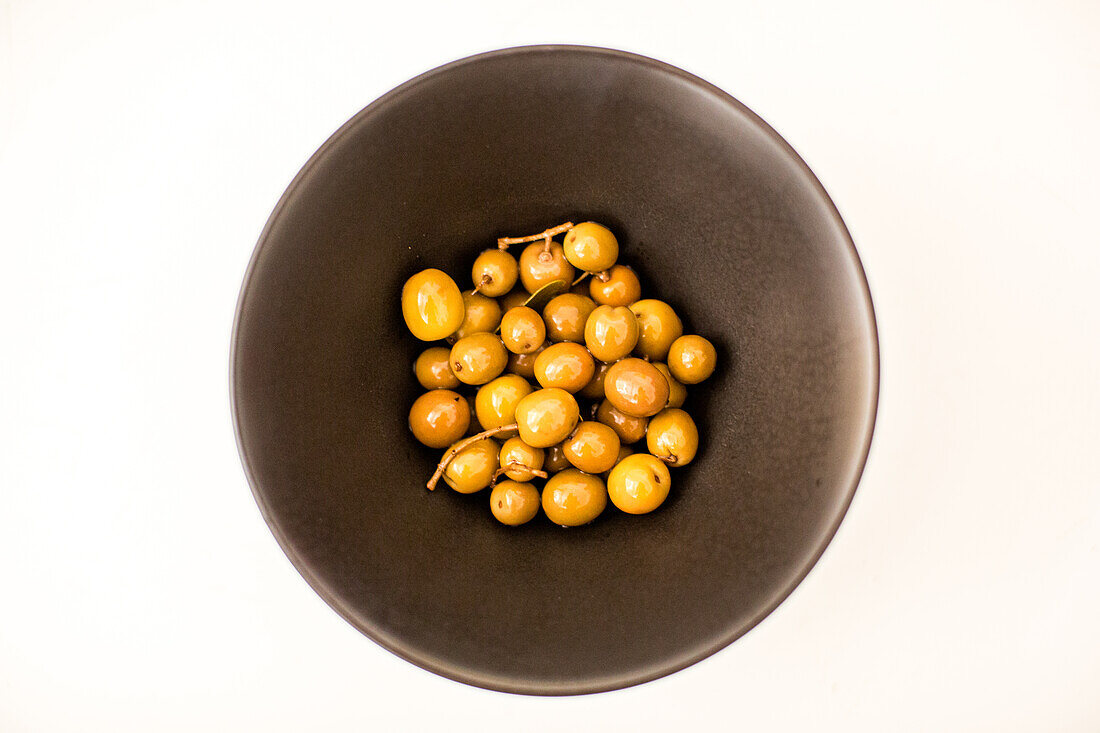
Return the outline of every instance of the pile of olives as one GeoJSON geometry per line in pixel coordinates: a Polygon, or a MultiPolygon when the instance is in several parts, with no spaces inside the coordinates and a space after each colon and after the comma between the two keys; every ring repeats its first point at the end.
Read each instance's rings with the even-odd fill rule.
{"type": "Polygon", "coordinates": [[[461,291],[453,279],[438,269],[421,270],[405,283],[401,297],[402,312],[410,332],[423,342],[447,342],[430,346],[416,358],[412,371],[425,392],[413,403],[409,415],[409,430],[427,447],[446,450],[427,486],[433,490],[441,478],[456,491],[467,495],[491,487],[490,509],[499,522],[514,526],[533,520],[541,506],[550,521],[567,527],[591,523],[610,503],[627,514],[649,513],[665,502],[672,484],[669,468],[688,465],[696,455],[700,436],[692,418],[683,408],[688,386],[704,381],[716,370],[715,346],[703,336],[684,334],[681,319],[665,301],[643,298],[640,280],[631,268],[617,263],[620,245],[611,230],[594,222],[562,224],[535,235],[498,240],[498,247],[480,252],[472,267],[472,289],[461,291]],[[527,243],[517,260],[507,247],[527,243]],[[533,481],[546,479],[540,493],[533,481]],[[632,448],[644,439],[644,450],[632,448]]]}

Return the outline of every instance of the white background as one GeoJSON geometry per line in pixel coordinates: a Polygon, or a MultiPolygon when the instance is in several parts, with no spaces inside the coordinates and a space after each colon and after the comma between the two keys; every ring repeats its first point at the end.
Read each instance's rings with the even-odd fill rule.
{"type": "Polygon", "coordinates": [[[0,9],[0,731],[670,729],[675,726],[756,731],[1099,731],[1100,727],[1100,246],[1100,3],[1083,2],[736,3],[541,2],[427,3],[7,1],[0,9]],[[680,674],[627,691],[570,699],[522,698],[473,689],[426,673],[382,650],[336,617],[293,570],[261,520],[238,463],[227,402],[227,355],[237,289],[256,238],[285,185],[332,131],[372,99],[419,72],[474,52],[533,42],[579,42],[635,50],[683,67],[730,91],[776,127],[814,168],[847,220],[868,271],[882,332],[882,402],[871,459],[848,517],[817,568],[782,607],[736,644],[680,674]]]}

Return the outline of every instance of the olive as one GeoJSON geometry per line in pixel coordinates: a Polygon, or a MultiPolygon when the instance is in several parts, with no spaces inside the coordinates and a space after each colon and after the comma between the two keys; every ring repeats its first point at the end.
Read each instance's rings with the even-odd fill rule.
{"type": "Polygon", "coordinates": [[[535,377],[542,387],[555,387],[574,393],[586,386],[595,374],[595,363],[590,353],[581,345],[569,342],[562,342],[550,346],[540,353],[535,360],[535,377]]]}
{"type": "Polygon", "coordinates": [[[548,479],[542,493],[542,507],[548,518],[556,524],[564,526],[577,526],[589,523],[599,516],[606,507],[608,496],[605,484],[599,477],[584,473],[575,469],[567,469],[556,474],[548,479]]]}
{"type": "Polygon", "coordinates": [[[615,408],[606,398],[598,407],[596,415],[596,420],[613,428],[623,444],[632,444],[638,442],[645,436],[646,429],[648,422],[647,418],[628,415],[615,408]]]}
{"type": "Polygon", "coordinates": [[[678,338],[672,343],[668,356],[668,366],[673,376],[684,384],[696,384],[708,378],[715,370],[717,363],[717,356],[715,348],[711,342],[702,336],[694,335],[686,335],[678,338]]]}
{"type": "Polygon", "coordinates": [[[535,391],[520,400],[516,408],[516,419],[520,438],[532,447],[547,448],[564,440],[573,430],[579,420],[579,407],[573,395],[566,391],[558,388],[548,388],[535,391]]]}
{"type": "Polygon", "coordinates": [[[667,407],[679,408],[683,405],[687,396],[687,391],[684,385],[671,376],[668,366],[663,363],[654,363],[654,365],[665,377],[669,385],[669,397],[667,407]]]}
{"type": "Polygon", "coordinates": [[[648,362],[632,357],[618,361],[609,368],[605,378],[605,393],[608,401],[622,413],[638,417],[648,417],[657,413],[667,405],[669,397],[669,386],[667,381],[658,369],[648,362]]]}
{"type": "Polygon", "coordinates": [[[675,408],[668,408],[660,412],[651,419],[647,428],[646,440],[649,453],[672,466],[679,467],[688,464],[695,456],[698,448],[699,438],[698,430],[691,416],[685,411],[675,408]]]}
{"type": "Polygon", "coordinates": [[[544,308],[543,313],[547,337],[552,342],[568,341],[582,344],[585,340],[585,325],[597,305],[589,298],[571,293],[563,293],[550,300],[544,308]]]}
{"type": "Polygon", "coordinates": [[[637,345],[634,350],[635,355],[654,361],[664,360],[672,343],[683,334],[682,322],[673,309],[665,302],[653,299],[645,299],[634,303],[628,306],[638,319],[640,333],[637,345]]]}
{"type": "Polygon", "coordinates": [[[487,438],[477,441],[459,451],[447,466],[443,474],[444,481],[457,492],[465,494],[473,493],[489,486],[498,466],[499,445],[492,439],[487,438]]]}
{"type": "Polygon", "coordinates": [[[662,504],[667,497],[671,486],[671,477],[667,466],[652,455],[641,453],[628,456],[613,468],[608,478],[607,489],[612,503],[622,511],[632,514],[644,514],[652,511],[662,504]]]}
{"type": "Polygon", "coordinates": [[[449,364],[450,349],[443,347],[430,347],[421,353],[414,362],[414,374],[420,385],[426,389],[453,389],[458,387],[460,383],[451,370],[449,364]]]}
{"type": "Polygon", "coordinates": [[[602,272],[612,267],[618,258],[619,248],[615,235],[607,228],[594,222],[585,222],[576,225],[567,232],[564,238],[563,246],[566,258],[575,268],[588,272],[602,272]]]}
{"type": "Polygon", "coordinates": [[[401,297],[402,313],[407,326],[414,337],[424,341],[440,340],[452,334],[463,322],[465,311],[461,293],[453,280],[445,273],[437,269],[426,269],[410,277],[403,286],[401,297]]]}
{"type": "Polygon", "coordinates": [[[603,362],[597,361],[595,364],[595,371],[590,381],[577,394],[582,397],[594,400],[601,400],[605,398],[604,385],[604,381],[606,373],[610,365],[603,362]]]}
{"type": "Polygon", "coordinates": [[[540,496],[538,491],[532,484],[508,480],[498,483],[493,489],[490,496],[490,507],[494,517],[504,524],[510,526],[517,526],[527,523],[537,515],[540,504],[540,496]]]}
{"type": "Polygon", "coordinates": [[[455,341],[475,333],[493,333],[501,322],[501,310],[499,305],[495,300],[484,295],[469,290],[462,293],[465,310],[465,315],[463,321],[459,327],[449,338],[455,341]]]}
{"type": "Polygon", "coordinates": [[[545,451],[545,457],[543,465],[543,469],[549,474],[553,474],[572,467],[564,453],[563,444],[559,443],[549,447],[545,451]]]}
{"type": "Polygon", "coordinates": [[[614,362],[628,355],[638,342],[639,330],[637,319],[631,310],[622,306],[614,306],[601,305],[591,312],[584,328],[584,341],[590,353],[597,359],[604,362],[614,362]]]}
{"type": "Polygon", "coordinates": [[[499,466],[505,470],[504,474],[508,479],[521,482],[532,480],[536,475],[529,469],[542,470],[545,460],[545,450],[533,447],[524,442],[518,437],[512,437],[505,441],[499,453],[499,466]]]}
{"type": "Polygon", "coordinates": [[[523,306],[531,295],[520,286],[514,289],[506,295],[501,298],[499,302],[503,313],[507,313],[510,310],[517,307],[523,306]]]}
{"type": "Polygon", "coordinates": [[[410,429],[418,441],[431,448],[441,448],[448,447],[464,435],[470,422],[469,403],[459,394],[450,390],[436,389],[423,394],[415,400],[410,410],[408,422],[410,429]]]}
{"type": "Polygon", "coordinates": [[[610,470],[616,463],[621,445],[618,435],[612,428],[602,423],[593,421],[582,421],[568,438],[562,443],[564,455],[574,467],[587,473],[598,474],[610,470]]]}
{"type": "Polygon", "coordinates": [[[533,389],[526,379],[514,374],[499,376],[478,389],[475,401],[475,414],[484,430],[488,430],[509,425],[515,422],[515,413],[516,407],[521,399],[531,393],[533,389]]]}
{"type": "Polygon", "coordinates": [[[546,334],[546,328],[542,317],[534,310],[525,306],[519,306],[506,311],[500,323],[500,334],[506,348],[511,352],[517,354],[527,354],[535,352],[545,342],[546,334]]]}
{"type": "Polygon", "coordinates": [[[472,268],[472,281],[480,293],[491,298],[501,297],[510,291],[516,283],[518,278],[518,265],[514,257],[505,250],[497,249],[486,249],[476,258],[472,268]]]}
{"type": "Polygon", "coordinates": [[[599,277],[592,277],[588,286],[588,291],[593,300],[600,305],[621,306],[628,306],[640,299],[641,295],[641,286],[638,277],[631,268],[623,265],[616,265],[599,277]]]}
{"type": "Polygon", "coordinates": [[[575,270],[565,257],[561,244],[552,241],[548,249],[543,242],[536,242],[526,247],[521,254],[519,262],[520,278],[523,286],[529,293],[533,293],[545,285],[555,280],[561,280],[568,284],[572,282],[575,276],[575,270]]]}
{"type": "Polygon", "coordinates": [[[537,357],[546,347],[545,343],[536,351],[529,354],[518,354],[509,352],[507,366],[508,371],[532,381],[535,377],[534,365],[537,357]]]}
{"type": "Polygon", "coordinates": [[[507,351],[498,335],[487,333],[476,333],[458,340],[451,349],[449,360],[452,372],[463,384],[476,385],[483,384],[497,377],[504,369],[507,364],[507,351]]]}

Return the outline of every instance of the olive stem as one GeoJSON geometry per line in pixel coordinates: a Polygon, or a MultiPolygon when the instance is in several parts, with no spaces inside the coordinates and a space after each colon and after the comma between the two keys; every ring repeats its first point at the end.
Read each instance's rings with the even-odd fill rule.
{"type": "Polygon", "coordinates": [[[487,274],[482,276],[482,277],[480,282],[473,288],[472,293],[474,294],[478,293],[483,286],[492,282],[492,278],[487,274]]]}
{"type": "Polygon", "coordinates": [[[457,454],[474,443],[501,433],[517,430],[519,426],[514,423],[509,425],[493,428],[469,437],[455,444],[445,453],[432,476],[427,483],[427,489],[434,490],[447,467],[457,454]]]}
{"type": "Polygon", "coordinates": [[[596,275],[598,279],[602,282],[609,282],[611,275],[610,277],[609,269],[601,272],[596,275]]]}
{"type": "Polygon", "coordinates": [[[517,469],[521,469],[530,473],[534,476],[544,479],[548,478],[548,473],[539,469],[532,468],[516,461],[510,461],[508,464],[497,469],[492,478],[490,484],[490,488],[495,487],[498,481],[500,476],[509,470],[517,469]]]}
{"type": "Polygon", "coordinates": [[[575,286],[583,281],[587,277],[592,273],[584,272],[577,278],[572,282],[571,286],[575,286]]]}
{"type": "Polygon", "coordinates": [[[660,460],[669,464],[674,464],[677,462],[678,458],[676,454],[670,452],[668,456],[660,456],[662,455],[655,456],[660,460]]]}
{"type": "Polygon", "coordinates": [[[550,237],[546,237],[542,251],[538,254],[538,261],[545,263],[553,262],[553,256],[551,252],[552,244],[552,240],[550,237]]]}
{"type": "Polygon", "coordinates": [[[519,237],[506,237],[498,238],[497,243],[499,249],[505,249],[512,244],[519,244],[536,241],[542,239],[549,239],[554,236],[565,232],[574,227],[573,222],[567,222],[544,231],[537,234],[519,237]]]}

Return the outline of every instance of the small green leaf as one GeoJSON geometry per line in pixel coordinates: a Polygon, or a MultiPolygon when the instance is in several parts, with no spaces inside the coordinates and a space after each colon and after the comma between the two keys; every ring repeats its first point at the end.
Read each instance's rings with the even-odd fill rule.
{"type": "Polygon", "coordinates": [[[541,287],[524,302],[524,305],[540,312],[551,299],[565,292],[569,289],[569,283],[563,280],[554,280],[541,287]]]}

